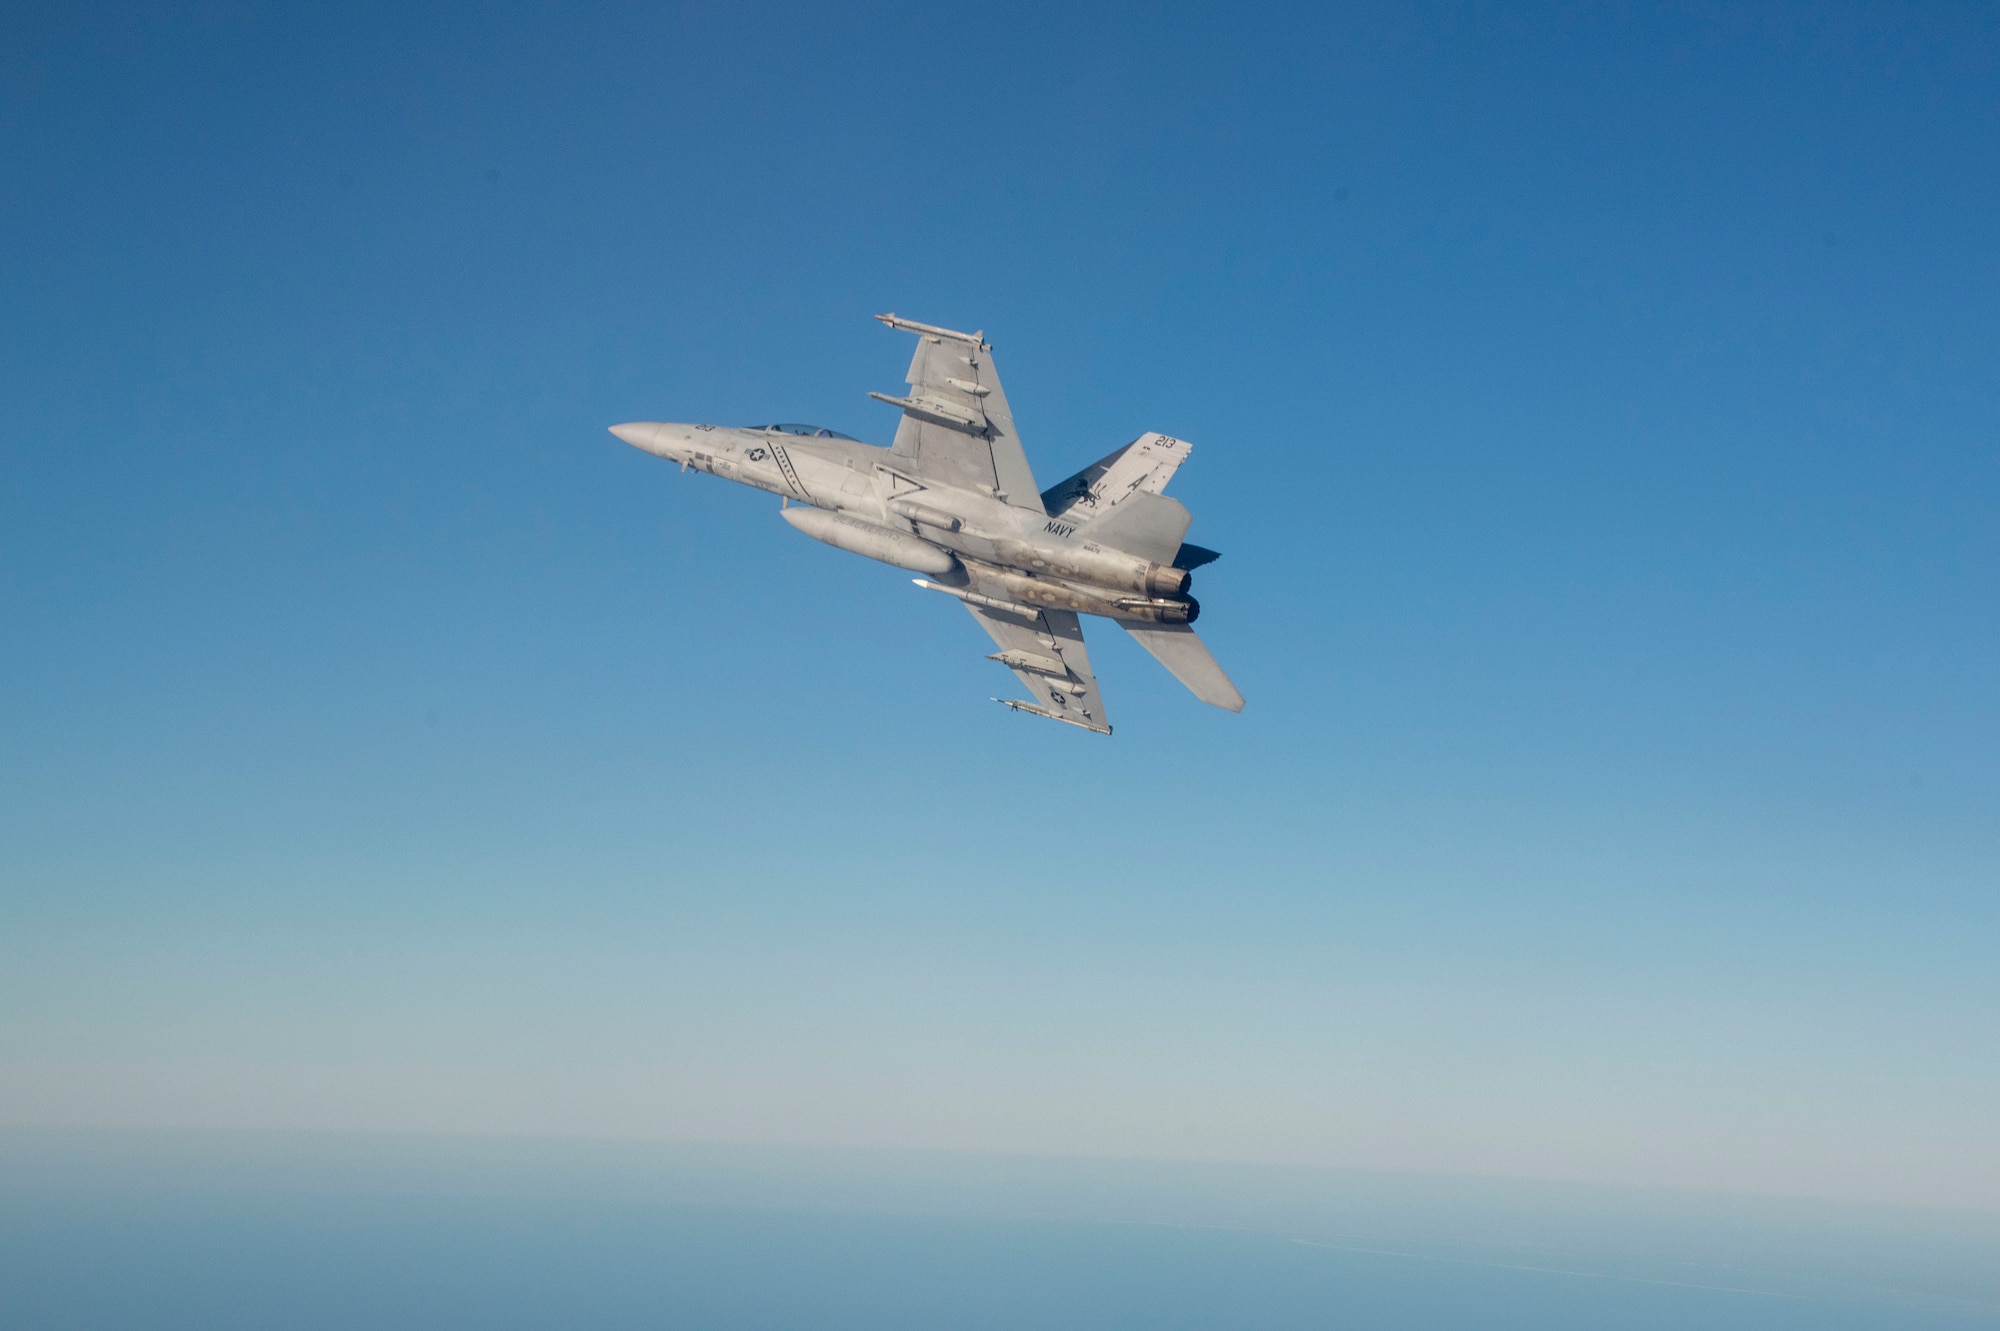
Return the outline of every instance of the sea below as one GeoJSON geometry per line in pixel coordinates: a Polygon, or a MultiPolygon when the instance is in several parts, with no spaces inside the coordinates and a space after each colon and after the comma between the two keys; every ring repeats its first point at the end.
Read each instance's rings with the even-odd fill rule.
{"type": "Polygon", "coordinates": [[[1866,1329],[2000,1328],[2000,1220],[1989,1216],[1562,1185],[1265,1167],[760,1148],[448,1139],[14,1132],[0,1135],[0,1325],[9,1328],[789,1328],[1536,1328],[1866,1329]]]}

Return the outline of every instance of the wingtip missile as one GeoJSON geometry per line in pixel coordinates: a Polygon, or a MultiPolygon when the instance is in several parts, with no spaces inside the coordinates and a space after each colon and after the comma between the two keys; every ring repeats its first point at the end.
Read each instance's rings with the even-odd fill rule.
{"type": "Polygon", "coordinates": [[[1071,725],[1091,732],[1108,736],[1113,732],[1110,725],[1095,725],[1063,714],[1024,700],[993,697],[992,700],[1014,711],[1027,713],[1071,725]]]}
{"type": "Polygon", "coordinates": [[[983,330],[967,333],[902,318],[891,312],[873,316],[879,321],[892,328],[938,338],[965,342],[984,349],[988,347],[983,338],[983,330]]]}

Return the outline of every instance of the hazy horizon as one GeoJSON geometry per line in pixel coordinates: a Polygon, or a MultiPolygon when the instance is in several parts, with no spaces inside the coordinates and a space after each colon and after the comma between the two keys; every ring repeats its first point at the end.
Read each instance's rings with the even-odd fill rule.
{"type": "Polygon", "coordinates": [[[15,1131],[0,1133],[0,1271],[22,1317],[60,1307],[69,1325],[126,1325],[141,1306],[150,1325],[251,1325],[279,1310],[310,1325],[399,1324],[438,1300],[487,1324],[547,1324],[555,1296],[569,1324],[671,1323],[909,1325],[1212,1325],[1217,1318],[1286,1327],[1364,1315],[1371,1326],[1433,1325],[1468,1317],[1485,1326],[1644,1326],[1983,1327],[2000,1321],[2000,1216],[1644,1189],[1347,1171],[911,1151],[291,1133],[15,1131]],[[109,1261],[127,1267],[124,1280],[90,1282],[84,1273],[109,1261]],[[230,1273],[252,1253],[260,1276],[249,1284],[230,1273]]]}

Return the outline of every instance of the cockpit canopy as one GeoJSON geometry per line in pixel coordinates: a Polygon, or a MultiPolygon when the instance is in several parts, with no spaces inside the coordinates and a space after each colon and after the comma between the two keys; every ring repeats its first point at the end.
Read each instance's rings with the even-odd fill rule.
{"type": "Polygon", "coordinates": [[[798,423],[777,423],[750,427],[768,432],[776,432],[799,436],[839,439],[860,442],[851,436],[823,427],[798,423]]]}

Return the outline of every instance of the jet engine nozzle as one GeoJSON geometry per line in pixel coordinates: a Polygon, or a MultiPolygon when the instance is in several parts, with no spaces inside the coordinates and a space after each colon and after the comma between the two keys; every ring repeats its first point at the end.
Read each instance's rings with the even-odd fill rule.
{"type": "Polygon", "coordinates": [[[1154,564],[1147,569],[1145,580],[1145,590],[1149,595],[1157,597],[1183,597],[1191,584],[1191,572],[1181,568],[1154,564]]]}

